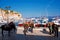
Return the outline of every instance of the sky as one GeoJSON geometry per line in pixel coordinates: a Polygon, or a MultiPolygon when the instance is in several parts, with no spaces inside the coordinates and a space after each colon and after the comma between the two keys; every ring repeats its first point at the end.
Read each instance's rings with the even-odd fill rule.
{"type": "Polygon", "coordinates": [[[18,12],[22,14],[22,17],[34,17],[47,16],[60,16],[60,0],[0,0],[0,8],[7,9],[4,7],[9,6],[11,7],[10,10],[13,10],[18,12]]]}

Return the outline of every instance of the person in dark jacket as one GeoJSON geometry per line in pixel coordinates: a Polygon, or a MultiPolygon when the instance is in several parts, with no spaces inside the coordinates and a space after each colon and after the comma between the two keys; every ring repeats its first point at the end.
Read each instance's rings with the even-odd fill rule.
{"type": "Polygon", "coordinates": [[[58,25],[54,24],[54,33],[55,31],[54,36],[58,37],[58,25]]]}
{"type": "Polygon", "coordinates": [[[54,23],[52,26],[53,31],[52,29],[52,31],[53,35],[55,31],[54,27],[55,28],[54,24],[55,25],[54,23]]]}

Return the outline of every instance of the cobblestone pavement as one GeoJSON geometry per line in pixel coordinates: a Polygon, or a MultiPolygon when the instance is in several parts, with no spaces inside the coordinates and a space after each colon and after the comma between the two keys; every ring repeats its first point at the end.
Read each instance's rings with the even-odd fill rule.
{"type": "MultiPolygon", "coordinates": [[[[11,34],[10,38],[8,35],[8,32],[6,31],[4,31],[4,38],[1,34],[1,28],[0,31],[0,40],[60,40],[60,34],[59,32],[59,37],[57,38],[58,37],[53,37],[53,36],[48,34],[50,33],[46,30],[47,31],[39,30],[34,30],[33,33],[32,33],[28,31],[26,37],[23,33],[23,30],[18,28],[17,27],[17,31],[15,32],[11,31],[10,35],[11,34]]],[[[42,27],[41,29],[43,29],[42,27]]],[[[45,27],[45,29],[46,29],[46,28],[45,27]]]]}

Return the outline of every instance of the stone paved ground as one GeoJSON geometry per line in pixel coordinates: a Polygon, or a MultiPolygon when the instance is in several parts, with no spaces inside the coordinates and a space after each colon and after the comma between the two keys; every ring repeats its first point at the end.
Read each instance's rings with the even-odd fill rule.
{"type": "MultiPolygon", "coordinates": [[[[58,37],[54,37],[48,34],[50,33],[48,31],[38,30],[34,30],[34,32],[32,33],[28,31],[26,37],[23,33],[23,30],[18,28],[17,27],[17,31],[15,32],[11,31],[10,35],[11,33],[11,36],[9,38],[7,34],[9,33],[6,31],[4,31],[4,38],[1,34],[1,28],[0,31],[0,40],[60,40],[60,34],[59,32],[59,37],[57,38],[58,37]]],[[[43,29],[42,27],[41,29],[43,29]]],[[[45,29],[46,29],[46,28],[45,27],[45,29]]]]}

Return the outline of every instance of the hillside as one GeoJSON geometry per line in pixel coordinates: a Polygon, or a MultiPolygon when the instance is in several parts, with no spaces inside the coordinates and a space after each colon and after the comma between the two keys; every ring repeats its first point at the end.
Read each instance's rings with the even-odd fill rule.
{"type": "Polygon", "coordinates": [[[0,19],[3,20],[7,20],[8,18],[9,22],[11,20],[19,20],[21,17],[22,19],[22,17],[21,13],[16,12],[11,10],[8,10],[0,9],[0,19]]]}

